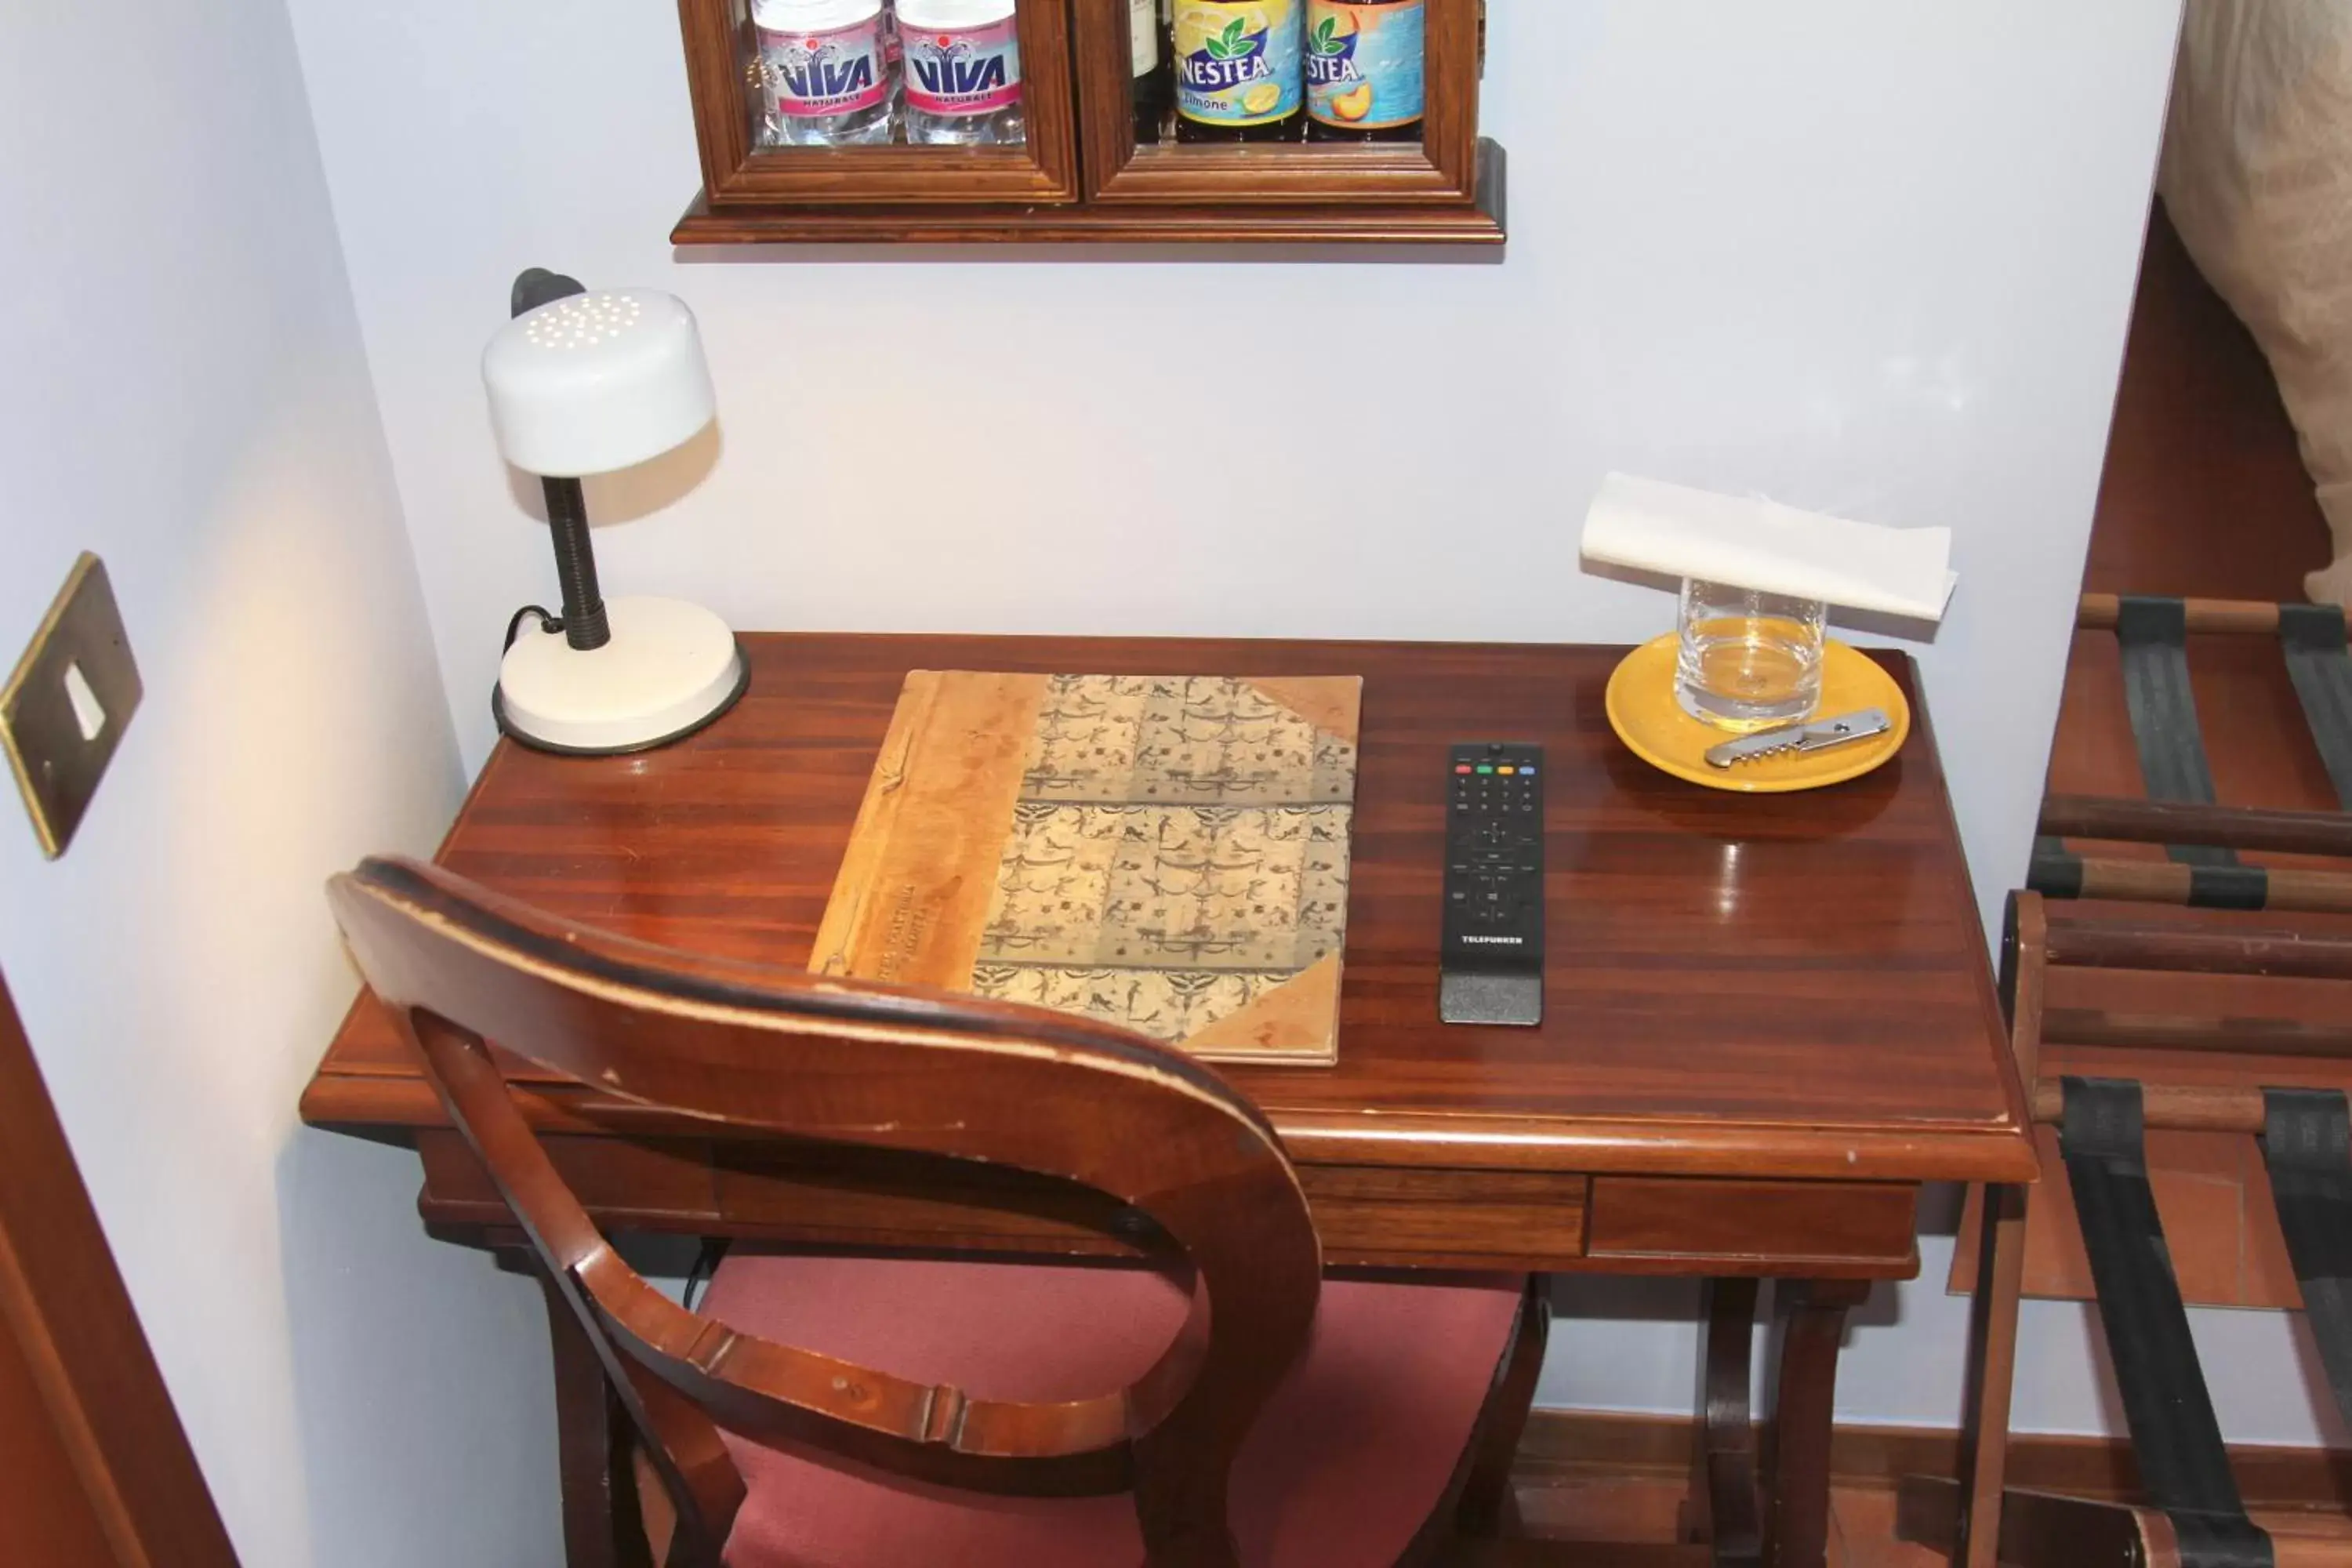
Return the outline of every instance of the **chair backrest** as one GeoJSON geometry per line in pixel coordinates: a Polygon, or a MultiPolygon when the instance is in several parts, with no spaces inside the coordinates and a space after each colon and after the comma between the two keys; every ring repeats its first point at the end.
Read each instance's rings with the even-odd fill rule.
{"type": "Polygon", "coordinates": [[[1293,1168],[1263,1115],[1211,1070],[1139,1035],[1057,1013],[695,956],[579,928],[423,863],[379,858],[331,884],[333,910],[369,984],[415,1044],[450,1117],[477,1152],[593,1345],[678,1514],[671,1563],[716,1563],[744,1489],[716,1431],[809,1443],[908,1475],[1008,1492],[1133,1490],[1153,1561],[1229,1562],[1226,1476],[1250,1423],[1307,1343],[1319,1292],[1320,1248],[1293,1168]],[[1091,1187],[1148,1215],[1182,1253],[1194,1285],[1191,1319],[1158,1363],[1135,1386],[1060,1405],[986,1401],[742,1334],[673,1303],[619,1259],[550,1161],[492,1058],[488,1043],[618,1099],[738,1130],[1010,1166],[1091,1187]]]}

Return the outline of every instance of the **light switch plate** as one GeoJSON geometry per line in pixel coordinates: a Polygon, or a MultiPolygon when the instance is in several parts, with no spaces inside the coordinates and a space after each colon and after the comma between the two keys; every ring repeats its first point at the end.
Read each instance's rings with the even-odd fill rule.
{"type": "Polygon", "coordinates": [[[47,857],[57,859],[71,841],[144,693],[105,566],[97,555],[84,552],[0,695],[0,748],[5,748],[47,857]]]}

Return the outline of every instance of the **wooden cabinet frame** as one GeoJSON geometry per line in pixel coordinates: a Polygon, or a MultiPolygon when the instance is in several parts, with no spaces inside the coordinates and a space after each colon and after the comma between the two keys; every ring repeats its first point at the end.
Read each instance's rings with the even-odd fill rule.
{"type": "Polygon", "coordinates": [[[1427,0],[1427,105],[1423,142],[1361,144],[1139,146],[1134,138],[1127,0],[1073,0],[1082,142],[1089,202],[1171,205],[1424,205],[1472,207],[1477,195],[1479,0],[1427,0]]]}
{"type": "Polygon", "coordinates": [[[744,64],[756,55],[747,0],[678,0],[705,188],[671,236],[678,245],[824,242],[1424,243],[1499,245],[1505,240],[1503,150],[1476,134],[1483,42],[1481,0],[1428,0],[1427,110],[1423,141],[1411,143],[1140,146],[1135,142],[1128,0],[1017,0],[1030,141],[1025,148],[880,147],[771,150],[756,148],[744,64]]]}
{"type": "Polygon", "coordinates": [[[748,0],[678,0],[703,165],[704,201],[712,212],[779,205],[879,203],[966,205],[986,202],[1066,203],[1077,199],[1078,185],[1066,0],[1017,0],[1023,75],[1037,87],[1025,94],[1026,146],[961,148],[898,145],[833,149],[756,147],[744,62],[758,58],[748,0]]]}

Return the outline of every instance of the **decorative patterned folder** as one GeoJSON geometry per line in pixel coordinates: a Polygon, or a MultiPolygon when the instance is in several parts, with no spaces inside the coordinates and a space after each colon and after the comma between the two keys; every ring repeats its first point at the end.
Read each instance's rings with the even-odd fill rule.
{"type": "Polygon", "coordinates": [[[1213,1061],[1326,1064],[1335,1061],[1361,683],[1358,677],[1266,678],[1052,676],[917,671],[908,677],[833,891],[810,965],[817,973],[922,984],[1061,1009],[1123,1025],[1213,1061]]]}

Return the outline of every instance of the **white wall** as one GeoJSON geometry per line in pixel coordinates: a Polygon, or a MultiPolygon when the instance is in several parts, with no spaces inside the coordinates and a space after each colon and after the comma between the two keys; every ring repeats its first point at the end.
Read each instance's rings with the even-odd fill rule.
{"type": "Polygon", "coordinates": [[[373,848],[429,848],[454,809],[461,778],[284,8],[277,0],[121,9],[58,0],[0,6],[0,648],[13,660],[80,548],[107,558],[147,684],[147,698],[68,857],[45,864],[10,790],[0,800],[0,953],[64,1124],[195,1449],[247,1568],[509,1568],[559,1559],[544,1322],[532,1288],[419,1232],[415,1157],[297,1128],[296,1099],[356,986],[322,900],[323,878],[373,848]]]}
{"type": "MultiPolygon", "coordinates": [[[[1879,0],[1496,0],[1486,126],[1512,150],[1507,259],[1370,258],[1347,266],[1046,252],[673,254],[665,236],[698,183],[674,9],[635,0],[577,0],[563,10],[437,0],[290,0],[341,226],[463,754],[480,761],[499,632],[515,605],[553,592],[543,531],[520,507],[488,439],[474,366],[516,271],[531,263],[679,291],[701,312],[722,397],[725,447],[698,487],[675,473],[591,501],[644,517],[600,534],[608,589],[698,595],[746,627],[1104,631],[1630,641],[1666,625],[1662,598],[1577,574],[1573,530],[1601,473],[1616,467],[1895,523],[1951,525],[1965,585],[1924,667],[1959,815],[1988,911],[2021,872],[2042,779],[2142,233],[2179,6],[2149,0],[1887,6],[1879,0]]],[[[1559,1401],[1686,1411],[1693,1383],[1674,1293],[1575,1285],[1547,1394],[1559,1401]]],[[[1949,1421],[1957,1410],[1958,1337],[1932,1241],[1926,1278],[1880,1310],[1906,1326],[1858,1328],[1841,1407],[1853,1418],[1949,1421]]],[[[2078,1313],[2035,1315],[2022,1424],[2095,1428],[2103,1415],[2082,1363],[2078,1313]]],[[[2295,1437],[2305,1405],[2280,1330],[2232,1364],[2232,1432],[2295,1437]]]]}

